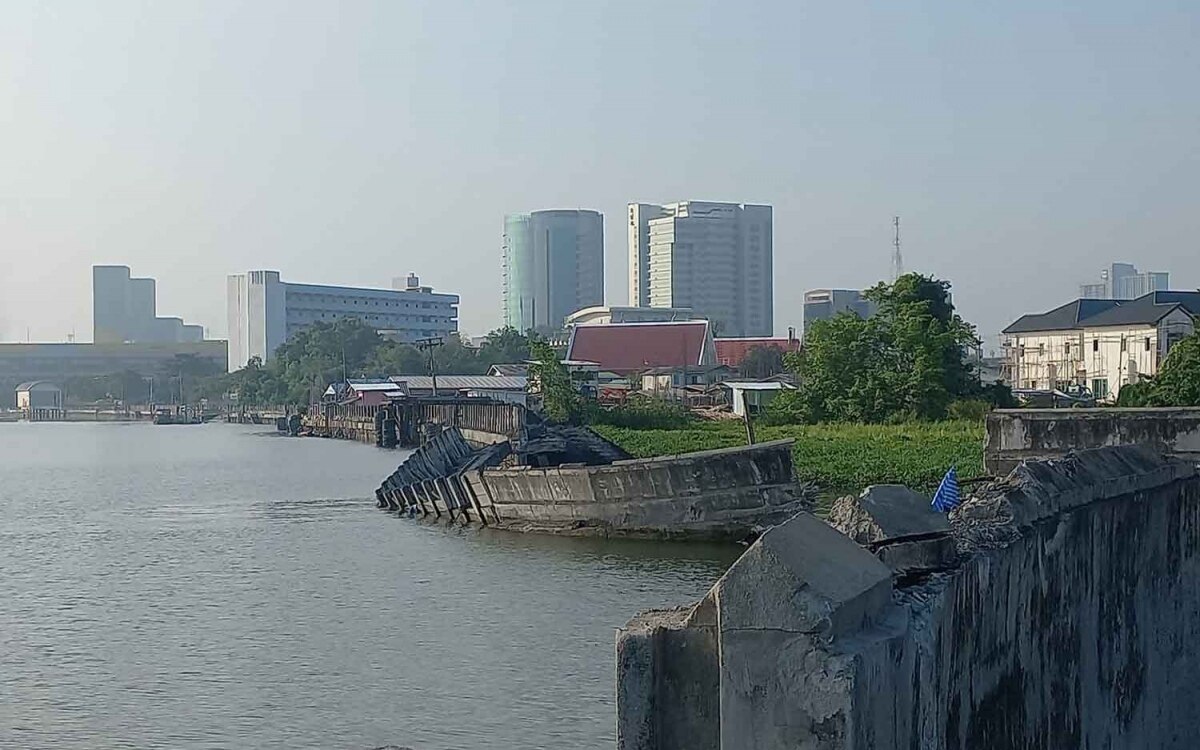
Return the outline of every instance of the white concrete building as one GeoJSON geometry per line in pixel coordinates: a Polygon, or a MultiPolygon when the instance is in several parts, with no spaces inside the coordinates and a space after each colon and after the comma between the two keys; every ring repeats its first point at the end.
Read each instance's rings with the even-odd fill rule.
{"type": "Polygon", "coordinates": [[[688,321],[693,319],[692,310],[685,308],[625,307],[617,306],[592,306],[577,311],[566,317],[566,326],[623,323],[688,321]]]}
{"type": "Polygon", "coordinates": [[[773,229],[772,206],[714,202],[688,201],[664,205],[629,203],[628,232],[630,255],[629,299],[631,305],[670,308],[691,308],[697,317],[710,319],[718,336],[769,336],[773,334],[773,229]]]}
{"type": "Polygon", "coordinates": [[[46,381],[33,381],[19,384],[16,389],[16,400],[17,408],[24,419],[33,420],[58,418],[62,415],[64,404],[62,389],[56,384],[46,381]]]}
{"type": "Polygon", "coordinates": [[[203,327],[198,325],[186,325],[179,317],[158,317],[156,307],[156,281],[152,278],[133,278],[128,266],[96,265],[93,269],[93,344],[148,343],[195,343],[203,340],[203,327]]]}
{"type": "Polygon", "coordinates": [[[1158,291],[1131,301],[1080,299],[1045,313],[1023,316],[1003,331],[1004,367],[1007,381],[1016,389],[1064,390],[1071,385],[1085,386],[1100,401],[1115,401],[1122,386],[1156,374],[1173,345],[1194,331],[1194,318],[1200,315],[1200,293],[1158,291]]]}
{"type": "Polygon", "coordinates": [[[433,293],[432,288],[421,286],[416,276],[409,276],[401,289],[380,289],[292,283],[281,281],[279,271],[252,271],[228,276],[227,305],[229,340],[229,371],[243,368],[253,356],[268,361],[276,349],[296,332],[318,322],[334,322],[343,318],[355,318],[398,341],[413,341],[424,338],[444,337],[458,330],[458,295],[433,293]]]}
{"type": "Polygon", "coordinates": [[[1103,299],[1132,300],[1155,291],[1165,291],[1169,289],[1169,274],[1165,272],[1139,271],[1134,265],[1127,263],[1112,263],[1109,267],[1101,271],[1099,282],[1080,284],[1080,297],[1087,299],[1103,299]]]}

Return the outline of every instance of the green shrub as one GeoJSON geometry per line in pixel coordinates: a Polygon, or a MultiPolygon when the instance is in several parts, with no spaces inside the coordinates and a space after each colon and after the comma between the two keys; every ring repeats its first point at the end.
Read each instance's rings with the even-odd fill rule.
{"type": "Polygon", "coordinates": [[[609,408],[596,408],[589,411],[588,418],[589,423],[640,430],[674,430],[683,429],[693,424],[696,420],[682,404],[653,398],[632,398],[624,404],[609,408]]]}
{"type": "Polygon", "coordinates": [[[952,402],[948,409],[949,418],[953,420],[964,420],[978,422],[983,422],[993,406],[988,401],[977,399],[963,399],[952,402]]]}
{"type": "MultiPolygon", "coordinates": [[[[984,430],[981,422],[964,420],[883,425],[838,424],[769,426],[760,424],[755,434],[759,441],[794,438],[793,461],[797,479],[815,482],[827,492],[857,492],[869,484],[900,483],[921,491],[932,491],[951,466],[957,467],[959,478],[966,479],[982,475],[984,430]]],[[[744,425],[737,421],[697,422],[682,430],[640,430],[601,425],[595,429],[636,457],[650,457],[745,445],[744,425]]]]}

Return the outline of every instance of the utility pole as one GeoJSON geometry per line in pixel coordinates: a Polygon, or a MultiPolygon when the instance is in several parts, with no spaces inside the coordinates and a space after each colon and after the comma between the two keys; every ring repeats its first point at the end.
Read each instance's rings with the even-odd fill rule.
{"type": "Polygon", "coordinates": [[[435,352],[436,348],[444,345],[444,339],[439,337],[419,339],[413,343],[419,350],[428,352],[428,365],[432,381],[433,396],[437,397],[437,386],[435,360],[435,352]]]}
{"type": "Polygon", "coordinates": [[[901,251],[900,226],[900,216],[893,216],[894,234],[892,260],[892,281],[895,282],[904,273],[903,266],[903,261],[901,251]]]}

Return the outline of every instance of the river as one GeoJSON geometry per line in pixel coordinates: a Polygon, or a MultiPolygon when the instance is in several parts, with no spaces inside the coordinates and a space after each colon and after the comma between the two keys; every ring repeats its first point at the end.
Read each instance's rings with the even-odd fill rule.
{"type": "Polygon", "coordinates": [[[374,508],[372,490],[403,455],[346,442],[279,437],[262,427],[0,423],[0,748],[373,748],[390,745],[426,750],[614,747],[613,630],[641,609],[689,602],[702,594],[736,555],[738,549],[663,543],[605,542],[442,527],[387,514],[374,508]]]}

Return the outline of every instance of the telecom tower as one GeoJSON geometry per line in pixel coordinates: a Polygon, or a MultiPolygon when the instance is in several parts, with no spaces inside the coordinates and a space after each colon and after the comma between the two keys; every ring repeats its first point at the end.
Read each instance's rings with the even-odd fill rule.
{"type": "Polygon", "coordinates": [[[900,216],[893,216],[894,234],[892,260],[892,281],[895,282],[904,273],[903,262],[901,251],[900,228],[900,216]]]}

